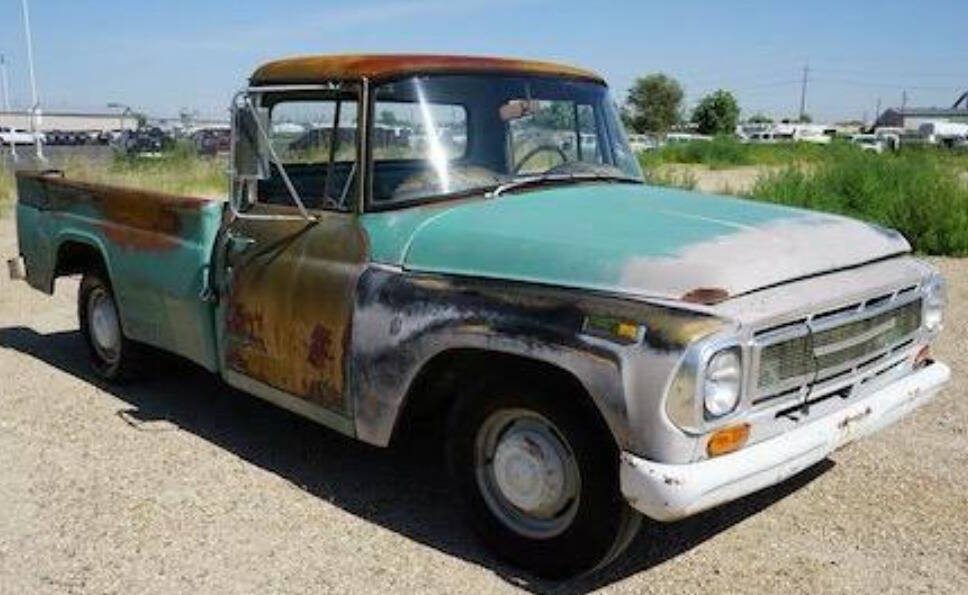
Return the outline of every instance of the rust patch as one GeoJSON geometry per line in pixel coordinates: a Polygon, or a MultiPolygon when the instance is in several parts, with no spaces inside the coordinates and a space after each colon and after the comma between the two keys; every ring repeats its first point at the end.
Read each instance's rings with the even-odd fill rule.
{"type": "Polygon", "coordinates": [[[722,302],[726,300],[730,297],[729,292],[721,288],[698,288],[690,291],[682,296],[681,300],[685,302],[702,304],[707,305],[714,305],[722,302]]]}
{"type": "Polygon", "coordinates": [[[318,380],[309,383],[308,387],[304,390],[303,395],[310,400],[317,403],[326,408],[334,410],[341,409],[344,405],[344,398],[340,391],[335,389],[332,385],[322,380],[318,380]]]}
{"type": "MultiPolygon", "coordinates": [[[[226,363],[255,380],[340,413],[347,413],[345,368],[348,331],[352,309],[352,296],[365,256],[365,245],[354,218],[323,213],[315,225],[309,226],[303,221],[273,221],[238,219],[230,222],[229,230],[254,240],[259,248],[243,257],[228,255],[232,270],[232,288],[224,323],[230,338],[226,351],[226,363]]],[[[259,214],[269,214],[276,206],[257,205],[252,209],[259,214]]]]}
{"type": "Polygon", "coordinates": [[[312,333],[309,344],[309,351],[307,360],[309,364],[318,369],[323,369],[335,358],[330,351],[331,341],[331,332],[320,324],[316,324],[312,333]]]}
{"type": "Polygon", "coordinates": [[[554,75],[596,82],[604,82],[601,76],[591,71],[571,66],[538,61],[489,57],[421,54],[346,54],[342,55],[322,55],[298,57],[270,62],[257,69],[251,78],[253,85],[302,82],[316,82],[329,79],[358,79],[364,77],[374,79],[430,73],[490,72],[516,74],[554,75]]]}
{"type": "Polygon", "coordinates": [[[208,199],[173,195],[158,192],[68,180],[35,173],[20,173],[20,178],[43,186],[46,206],[54,210],[63,209],[73,204],[82,204],[90,206],[98,212],[102,220],[97,223],[107,238],[122,248],[151,251],[162,251],[172,249],[178,245],[183,217],[200,210],[213,201],[208,199]]]}
{"type": "Polygon", "coordinates": [[[259,346],[264,349],[264,343],[262,339],[263,329],[263,315],[259,312],[252,312],[246,309],[243,303],[237,300],[231,300],[226,319],[226,327],[229,333],[244,341],[250,345],[259,346]]]}

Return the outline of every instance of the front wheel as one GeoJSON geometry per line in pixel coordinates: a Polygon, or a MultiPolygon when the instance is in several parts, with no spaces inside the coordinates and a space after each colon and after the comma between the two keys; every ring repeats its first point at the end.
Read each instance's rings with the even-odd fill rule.
{"type": "Polygon", "coordinates": [[[464,395],[453,408],[448,429],[448,456],[451,472],[465,502],[475,529],[496,554],[541,576],[556,577],[572,575],[607,564],[625,549],[634,536],[642,519],[620,495],[618,449],[598,413],[579,400],[585,396],[564,391],[535,389],[513,384],[503,384],[464,395]]]}
{"type": "Polygon", "coordinates": [[[97,273],[87,273],[82,279],[78,296],[78,312],[81,333],[84,338],[94,370],[98,376],[111,381],[123,381],[132,379],[136,374],[138,354],[138,346],[124,336],[116,301],[110,283],[97,273]]]}

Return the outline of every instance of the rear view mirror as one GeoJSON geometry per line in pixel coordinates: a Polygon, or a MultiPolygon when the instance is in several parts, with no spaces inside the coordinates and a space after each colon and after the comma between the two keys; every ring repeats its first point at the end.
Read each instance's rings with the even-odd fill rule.
{"type": "Polygon", "coordinates": [[[260,126],[262,131],[268,130],[268,110],[260,108],[255,108],[248,102],[240,99],[233,107],[233,126],[235,142],[233,150],[234,160],[233,167],[236,176],[241,178],[258,179],[266,179],[269,174],[268,152],[264,144],[264,133],[260,133],[260,126]]]}
{"type": "Polygon", "coordinates": [[[515,99],[507,102],[500,106],[499,113],[501,120],[505,122],[518,119],[535,113],[539,107],[537,101],[529,100],[515,99]]]}

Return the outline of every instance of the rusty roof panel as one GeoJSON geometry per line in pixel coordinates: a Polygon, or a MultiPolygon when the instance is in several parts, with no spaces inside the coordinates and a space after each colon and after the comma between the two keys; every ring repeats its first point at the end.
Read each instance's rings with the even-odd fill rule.
{"type": "Polygon", "coordinates": [[[570,66],[538,61],[485,57],[420,54],[349,54],[345,55],[321,55],[298,57],[273,61],[259,67],[250,79],[253,85],[320,82],[324,80],[369,78],[377,79],[428,73],[506,73],[559,76],[604,83],[603,79],[594,72],[570,66]]]}

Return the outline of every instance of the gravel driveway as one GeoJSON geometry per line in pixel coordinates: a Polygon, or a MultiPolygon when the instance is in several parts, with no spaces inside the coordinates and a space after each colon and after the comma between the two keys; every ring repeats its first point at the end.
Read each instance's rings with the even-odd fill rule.
{"type": "MultiPolygon", "coordinates": [[[[784,484],[672,526],[648,525],[619,563],[592,576],[562,584],[533,581],[494,561],[464,526],[446,482],[434,435],[388,451],[360,445],[219,384],[215,378],[186,364],[165,362],[153,380],[123,388],[100,385],[89,373],[73,309],[77,280],[61,280],[52,299],[0,278],[0,593],[11,593],[502,592],[524,589],[536,592],[709,593],[968,592],[968,395],[962,379],[968,369],[968,261],[938,260],[951,282],[948,329],[935,354],[955,368],[954,384],[938,399],[896,426],[848,448],[784,484]]],[[[0,258],[16,254],[13,223],[0,220],[0,258]]]]}

